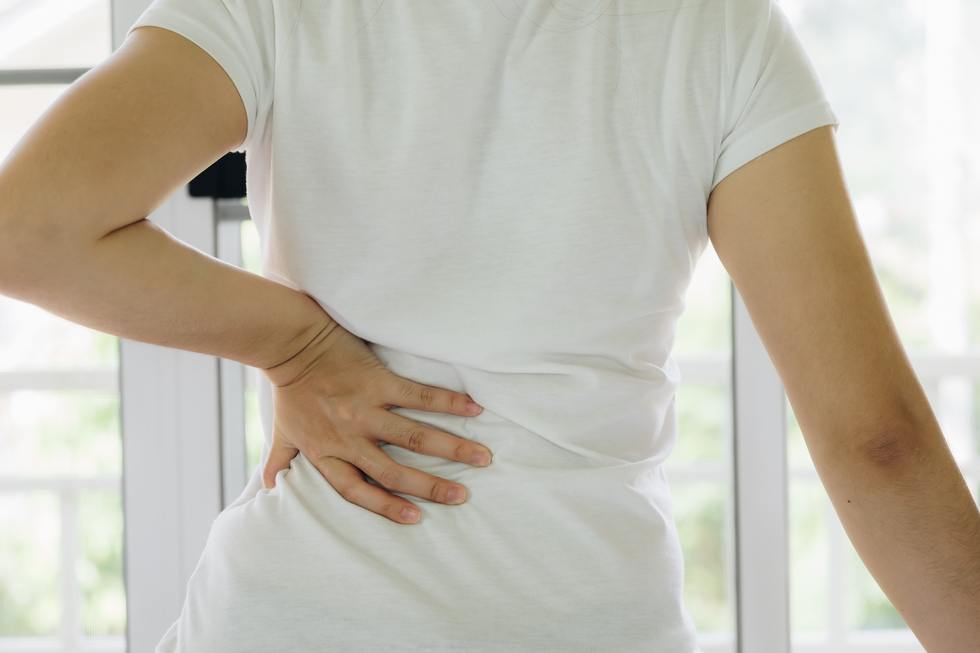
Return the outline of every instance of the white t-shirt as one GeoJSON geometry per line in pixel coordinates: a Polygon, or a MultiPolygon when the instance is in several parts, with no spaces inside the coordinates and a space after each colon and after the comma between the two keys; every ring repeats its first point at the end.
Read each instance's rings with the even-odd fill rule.
{"type": "MultiPolygon", "coordinates": [[[[323,651],[624,652],[690,653],[698,650],[693,623],[682,606],[683,563],[662,465],[677,438],[673,396],[680,378],[670,353],[692,270],[706,243],[706,203],[713,186],[741,165],[797,135],[837,121],[784,13],[766,0],[159,0],[136,23],[173,29],[208,51],[232,78],[246,105],[249,207],[262,237],[264,275],[310,294],[343,326],[371,343],[378,356],[397,375],[470,394],[485,410],[475,419],[403,410],[397,412],[489,446],[495,462],[483,470],[385,445],[393,459],[466,485],[469,502],[451,507],[415,499],[424,512],[420,525],[401,526],[344,501],[302,456],[269,492],[255,475],[241,498],[217,518],[179,618],[157,650],[163,652],[323,651]]],[[[263,387],[267,440],[271,422],[268,387],[263,387]]]]}

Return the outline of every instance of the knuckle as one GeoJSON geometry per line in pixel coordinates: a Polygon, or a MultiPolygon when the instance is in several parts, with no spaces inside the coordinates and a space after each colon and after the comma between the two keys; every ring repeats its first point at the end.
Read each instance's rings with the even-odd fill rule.
{"type": "Polygon", "coordinates": [[[415,393],[414,384],[405,380],[398,380],[395,391],[400,398],[405,399],[411,398],[415,393]]]}
{"type": "Polygon", "coordinates": [[[417,452],[423,452],[427,440],[427,435],[423,429],[415,429],[408,435],[407,447],[410,451],[417,452]]]}
{"type": "Polygon", "coordinates": [[[435,402],[435,392],[431,388],[422,387],[419,391],[418,397],[420,404],[426,408],[433,406],[435,402]]]}
{"type": "Polygon", "coordinates": [[[328,443],[320,442],[314,442],[309,444],[305,453],[306,453],[310,461],[317,463],[320,465],[331,456],[330,450],[336,448],[327,445],[334,443],[328,441],[328,443]]]}
{"type": "Polygon", "coordinates": [[[322,431],[319,441],[311,442],[308,446],[308,453],[316,460],[325,459],[344,449],[344,441],[338,430],[329,428],[322,431]]]}
{"type": "Polygon", "coordinates": [[[447,499],[448,495],[448,488],[444,492],[440,490],[442,484],[437,481],[434,481],[431,486],[429,490],[429,494],[428,498],[433,501],[442,502],[441,496],[447,499]]]}
{"type": "Polygon", "coordinates": [[[380,435],[385,436],[390,436],[398,434],[400,430],[397,424],[390,420],[385,420],[380,426],[379,431],[380,435]]]}
{"type": "Polygon", "coordinates": [[[358,504],[358,499],[360,496],[360,492],[358,491],[358,487],[356,483],[351,483],[339,488],[334,488],[341,494],[342,498],[350,503],[358,504]]]}
{"type": "Polygon", "coordinates": [[[377,481],[381,486],[387,489],[395,489],[396,484],[400,478],[401,474],[397,467],[398,466],[390,465],[383,468],[380,472],[377,481]]]}
{"type": "Polygon", "coordinates": [[[377,463],[372,454],[376,454],[376,451],[366,450],[368,451],[357,451],[349,462],[355,467],[363,473],[365,473],[377,464],[377,463]]]}
{"type": "Polygon", "coordinates": [[[366,365],[363,369],[367,372],[358,382],[361,389],[373,394],[379,391],[383,386],[387,379],[388,374],[388,370],[382,366],[381,370],[366,365]]]}

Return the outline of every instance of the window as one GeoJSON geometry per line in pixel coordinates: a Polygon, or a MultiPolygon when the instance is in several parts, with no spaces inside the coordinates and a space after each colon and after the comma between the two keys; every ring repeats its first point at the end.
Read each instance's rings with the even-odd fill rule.
{"type": "MultiPolygon", "coordinates": [[[[66,651],[70,650],[117,651],[125,650],[126,606],[123,579],[122,464],[117,373],[118,345],[114,338],[76,326],[29,305],[0,296],[0,651],[66,651]]],[[[108,55],[110,48],[108,0],[49,1],[0,0],[0,159],[4,158],[23,133],[76,76],[108,55]]]]}

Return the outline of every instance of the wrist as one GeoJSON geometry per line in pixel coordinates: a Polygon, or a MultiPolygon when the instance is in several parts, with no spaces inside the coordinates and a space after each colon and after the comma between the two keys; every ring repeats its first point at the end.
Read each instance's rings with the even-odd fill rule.
{"type": "Polygon", "coordinates": [[[339,326],[336,322],[311,299],[310,301],[317,307],[317,312],[311,321],[286,343],[283,349],[278,353],[277,362],[270,366],[261,368],[266,377],[276,386],[280,387],[291,383],[301,376],[315,358],[320,347],[339,326]]]}

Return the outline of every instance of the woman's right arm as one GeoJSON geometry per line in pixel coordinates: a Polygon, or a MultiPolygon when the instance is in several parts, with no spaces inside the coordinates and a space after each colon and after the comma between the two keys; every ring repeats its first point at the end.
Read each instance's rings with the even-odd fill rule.
{"type": "Polygon", "coordinates": [[[717,186],[709,202],[708,231],[715,248],[742,297],[783,382],[818,473],[850,539],[864,563],[929,653],[976,651],[980,638],[980,513],[957,466],[891,322],[848,197],[831,128],[822,128],[795,138],[738,169],[717,186]]]}
{"type": "Polygon", "coordinates": [[[217,260],[183,244],[145,218],[169,196],[222,155],[241,144],[246,132],[246,115],[240,96],[224,70],[197,45],[165,29],[140,28],[105,62],[70,87],[29,132],[0,167],[0,291],[78,323],[128,339],[224,357],[265,370],[275,386],[290,386],[290,410],[317,410],[316,397],[295,399],[315,368],[317,376],[332,373],[370,383],[352,390],[361,400],[358,410],[374,407],[370,430],[344,406],[313,421],[316,432],[296,435],[280,449],[274,466],[289,467],[283,452],[303,450],[335,488],[361,506],[399,522],[410,501],[376,489],[348,468],[338,474],[336,460],[370,460],[375,472],[391,480],[388,489],[448,503],[448,492],[458,485],[396,464],[377,446],[376,427],[386,425],[387,442],[469,463],[473,454],[487,450],[475,443],[411,423],[384,409],[394,405],[469,416],[477,413],[465,395],[420,385],[391,375],[378,363],[365,377],[363,351],[348,355],[358,344],[307,295],[217,260]]]}

